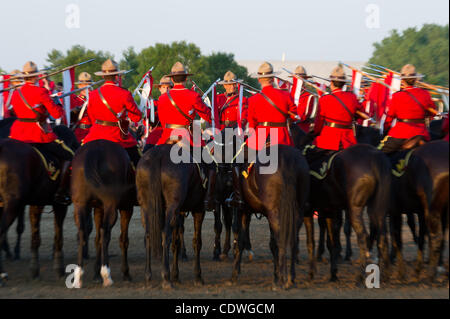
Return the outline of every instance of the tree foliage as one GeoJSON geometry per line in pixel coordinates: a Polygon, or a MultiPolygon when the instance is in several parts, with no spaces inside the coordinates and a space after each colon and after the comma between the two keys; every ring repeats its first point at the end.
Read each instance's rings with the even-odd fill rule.
{"type": "Polygon", "coordinates": [[[374,44],[375,50],[369,62],[370,63],[379,64],[391,69],[399,71],[403,65],[410,63],[416,66],[417,72],[426,75],[424,81],[428,83],[448,86],[449,80],[449,25],[442,26],[434,24],[426,24],[419,30],[411,27],[400,33],[396,30],[391,31],[390,36],[385,38],[379,43],[374,44]]]}
{"type": "MultiPolygon", "coordinates": [[[[76,80],[79,73],[85,71],[89,73],[93,76],[93,80],[96,81],[96,77],[94,76],[94,72],[101,70],[101,66],[103,62],[109,58],[113,58],[113,55],[111,53],[102,51],[94,51],[86,48],[80,45],[74,45],[68,50],[64,53],[58,50],[54,49],[48,54],[47,61],[49,64],[45,66],[54,69],[60,69],[72,65],[94,58],[95,60],[89,63],[80,66],[75,69],[76,75],[76,80]]],[[[58,82],[62,80],[62,74],[58,74],[52,77],[52,81],[58,82]]]]}
{"type": "MultiPolygon", "coordinates": [[[[132,71],[124,76],[122,82],[123,87],[134,90],[148,69],[153,66],[152,76],[157,84],[161,77],[169,73],[174,63],[178,61],[182,62],[187,68],[189,72],[194,74],[191,78],[201,89],[205,90],[218,78],[222,79],[225,73],[229,70],[233,72],[241,79],[254,86],[258,86],[255,79],[249,78],[247,69],[237,64],[233,54],[219,52],[208,55],[202,55],[200,48],[194,44],[181,41],[168,44],[156,43],[155,45],[147,47],[138,52],[132,47],[125,50],[121,59],[115,61],[119,62],[120,69],[132,71]]],[[[55,49],[50,52],[47,59],[49,63],[48,67],[60,68],[75,64],[93,58],[97,59],[94,61],[76,68],[76,77],[81,71],[86,71],[92,74],[101,69],[101,64],[108,58],[113,58],[112,54],[108,52],[88,50],[84,47],[79,45],[75,45],[64,53],[55,49]]],[[[61,74],[53,78],[54,81],[61,81],[61,74]]],[[[158,90],[154,90],[154,95],[156,98],[159,94],[158,90]]]]}

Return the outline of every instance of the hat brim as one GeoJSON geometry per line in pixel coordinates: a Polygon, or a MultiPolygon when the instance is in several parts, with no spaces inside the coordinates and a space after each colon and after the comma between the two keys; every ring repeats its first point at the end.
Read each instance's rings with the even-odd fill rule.
{"type": "Polygon", "coordinates": [[[45,74],[45,71],[40,71],[38,72],[33,73],[29,73],[25,74],[25,73],[16,74],[15,78],[25,78],[34,77],[45,74]]]}
{"type": "Polygon", "coordinates": [[[164,83],[156,83],[152,85],[155,87],[168,86],[172,87],[174,86],[173,83],[170,83],[166,82],[164,83]]]}
{"type": "Polygon", "coordinates": [[[281,73],[282,72],[273,72],[269,74],[260,75],[262,74],[255,73],[257,74],[252,74],[251,77],[254,78],[270,78],[275,77],[281,73]]]}
{"type": "Polygon", "coordinates": [[[181,76],[191,76],[195,74],[189,73],[171,73],[167,75],[164,75],[168,77],[181,76]]]}
{"type": "Polygon", "coordinates": [[[417,75],[401,76],[400,75],[400,79],[409,79],[418,78],[422,78],[425,76],[422,74],[415,74],[417,75]]]}
{"type": "Polygon", "coordinates": [[[233,80],[231,81],[219,81],[218,84],[220,85],[224,85],[237,84],[239,80],[233,80]]]}
{"type": "Polygon", "coordinates": [[[297,77],[307,78],[311,78],[313,77],[305,74],[296,74],[294,75],[289,75],[288,77],[292,78],[295,77],[299,76],[297,77]]]}
{"type": "Polygon", "coordinates": [[[109,72],[105,72],[101,71],[93,73],[97,76],[103,76],[114,75],[118,75],[128,72],[125,70],[119,70],[121,71],[109,72]]]}

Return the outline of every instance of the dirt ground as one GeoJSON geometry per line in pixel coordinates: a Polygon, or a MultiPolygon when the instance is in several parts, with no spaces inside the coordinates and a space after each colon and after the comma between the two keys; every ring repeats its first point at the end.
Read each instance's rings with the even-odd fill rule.
{"type": "MultiPolygon", "coordinates": [[[[32,280],[29,273],[30,251],[30,229],[27,215],[26,226],[22,244],[22,259],[17,261],[4,260],[4,267],[9,276],[6,286],[0,289],[0,298],[166,298],[170,299],[185,298],[236,298],[240,299],[273,298],[299,299],[310,298],[449,298],[448,280],[446,275],[440,275],[437,283],[430,285],[424,284],[422,279],[418,282],[414,274],[414,263],[417,251],[409,231],[404,228],[404,254],[407,266],[407,282],[399,283],[395,272],[389,284],[382,284],[379,289],[358,288],[355,275],[358,271],[358,265],[354,263],[344,262],[339,265],[339,282],[329,283],[329,265],[325,263],[318,263],[316,278],[309,282],[307,275],[305,229],[302,228],[300,236],[300,264],[296,266],[297,278],[297,287],[287,291],[272,291],[271,286],[273,267],[269,245],[269,231],[266,219],[258,220],[252,217],[251,230],[251,237],[255,258],[250,262],[245,257],[239,282],[235,287],[225,285],[231,276],[232,260],[218,262],[212,260],[214,234],[212,213],[207,213],[202,231],[203,245],[201,256],[201,265],[205,285],[201,287],[194,287],[192,238],[193,232],[193,223],[191,215],[186,221],[185,237],[189,261],[180,263],[180,283],[174,289],[166,290],[161,289],[160,265],[159,261],[153,261],[153,285],[146,287],[144,279],[144,263],[145,259],[144,240],[144,231],[140,221],[140,213],[137,207],[130,225],[130,237],[129,260],[132,282],[123,282],[120,270],[119,225],[114,226],[110,247],[111,273],[115,284],[111,287],[105,288],[100,284],[92,282],[94,261],[94,234],[91,235],[89,244],[90,258],[85,265],[84,285],[83,289],[68,289],[65,285],[65,279],[58,279],[53,269],[51,257],[53,241],[53,215],[46,213],[42,216],[41,231],[42,244],[40,250],[41,275],[39,279],[32,280]]],[[[65,222],[64,241],[65,264],[75,264],[77,251],[76,230],[71,206],[65,222]]],[[[10,245],[15,245],[15,222],[7,233],[10,245]]],[[[359,257],[354,233],[352,238],[355,260],[359,257]]],[[[318,235],[318,228],[316,224],[316,239],[318,235]]]]}

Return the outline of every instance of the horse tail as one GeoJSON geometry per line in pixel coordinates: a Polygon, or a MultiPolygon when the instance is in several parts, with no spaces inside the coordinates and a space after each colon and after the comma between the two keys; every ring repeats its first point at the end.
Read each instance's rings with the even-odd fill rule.
{"type": "Polygon", "coordinates": [[[149,238],[150,246],[153,256],[157,258],[162,256],[162,230],[164,223],[164,218],[161,175],[162,157],[160,153],[150,150],[137,166],[136,181],[138,194],[138,200],[141,206],[143,220],[146,234],[149,238]],[[151,154],[150,160],[148,154],[151,154]]]}
{"type": "MultiPolygon", "coordinates": [[[[299,200],[297,197],[297,191],[298,181],[297,174],[292,173],[297,171],[297,167],[286,167],[282,174],[283,176],[283,184],[282,191],[280,195],[280,204],[279,206],[280,222],[279,247],[284,247],[286,250],[289,244],[291,249],[296,248],[297,238],[297,232],[298,220],[300,212],[299,200]]],[[[296,166],[293,160],[292,162],[292,166],[296,166]]]]}
{"type": "Polygon", "coordinates": [[[111,158],[108,159],[108,152],[105,152],[105,149],[100,147],[93,147],[88,149],[84,161],[84,172],[87,183],[92,186],[100,197],[106,196],[112,200],[119,200],[123,194],[129,191],[129,188],[134,186],[124,187],[127,183],[128,170],[127,168],[115,170],[111,170],[108,166],[111,162],[111,158]]]}

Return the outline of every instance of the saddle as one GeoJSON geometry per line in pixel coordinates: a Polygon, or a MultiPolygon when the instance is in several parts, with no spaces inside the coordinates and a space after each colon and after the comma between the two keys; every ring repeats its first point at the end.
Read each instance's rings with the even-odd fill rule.
{"type": "Polygon", "coordinates": [[[422,138],[424,137],[419,135],[408,139],[402,144],[401,149],[403,150],[407,150],[411,149],[416,148],[425,144],[427,142],[422,138]]]}
{"type": "Polygon", "coordinates": [[[56,181],[60,173],[60,170],[61,164],[59,159],[45,151],[37,145],[36,144],[32,146],[33,148],[39,156],[48,174],[48,176],[52,181],[56,181]]]}
{"type": "Polygon", "coordinates": [[[310,169],[310,175],[319,180],[326,178],[333,162],[334,158],[338,155],[340,151],[328,150],[319,150],[313,145],[307,145],[302,152],[306,159],[309,165],[310,169]]]}

